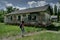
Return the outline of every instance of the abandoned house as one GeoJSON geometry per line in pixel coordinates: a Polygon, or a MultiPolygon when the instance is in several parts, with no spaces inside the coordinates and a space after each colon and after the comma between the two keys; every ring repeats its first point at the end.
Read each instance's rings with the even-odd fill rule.
{"type": "Polygon", "coordinates": [[[50,20],[51,14],[50,16],[51,11],[50,10],[50,6],[48,5],[47,5],[40,7],[30,8],[22,10],[15,11],[7,14],[4,16],[4,22],[10,24],[18,24],[22,21],[24,21],[26,25],[30,24],[31,25],[44,24],[48,24],[50,20]]]}

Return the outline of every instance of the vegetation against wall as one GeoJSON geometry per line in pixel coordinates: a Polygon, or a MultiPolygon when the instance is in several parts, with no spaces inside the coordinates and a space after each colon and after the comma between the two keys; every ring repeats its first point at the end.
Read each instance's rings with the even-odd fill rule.
{"type": "Polygon", "coordinates": [[[4,22],[4,15],[12,12],[16,10],[20,10],[16,8],[14,8],[11,6],[8,7],[7,6],[5,12],[4,10],[0,10],[0,22],[4,22]]]}

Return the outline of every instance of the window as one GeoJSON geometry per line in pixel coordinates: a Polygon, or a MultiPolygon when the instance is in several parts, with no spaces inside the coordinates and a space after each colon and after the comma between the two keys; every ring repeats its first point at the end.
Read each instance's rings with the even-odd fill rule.
{"type": "Polygon", "coordinates": [[[23,18],[24,17],[27,15],[23,14],[23,18]]]}
{"type": "Polygon", "coordinates": [[[28,15],[28,20],[36,20],[36,16],[34,16],[28,15]]]}
{"type": "Polygon", "coordinates": [[[32,20],[36,20],[36,16],[34,16],[33,15],[32,20]]]}
{"type": "Polygon", "coordinates": [[[11,21],[12,20],[12,16],[10,16],[11,21]]]}
{"type": "Polygon", "coordinates": [[[18,16],[18,20],[22,19],[21,18],[21,16],[18,16]]]}
{"type": "Polygon", "coordinates": [[[28,20],[31,20],[31,15],[28,15],[28,20]]]}

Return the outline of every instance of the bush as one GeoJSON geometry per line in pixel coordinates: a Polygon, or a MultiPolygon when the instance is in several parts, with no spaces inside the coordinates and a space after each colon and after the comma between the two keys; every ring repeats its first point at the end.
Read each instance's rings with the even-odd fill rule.
{"type": "Polygon", "coordinates": [[[4,17],[2,16],[0,16],[0,22],[4,22],[4,17]]]}

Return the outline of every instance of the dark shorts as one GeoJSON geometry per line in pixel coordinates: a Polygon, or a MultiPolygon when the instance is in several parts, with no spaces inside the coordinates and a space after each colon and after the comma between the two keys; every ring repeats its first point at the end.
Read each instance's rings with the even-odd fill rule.
{"type": "Polygon", "coordinates": [[[24,33],[25,32],[24,28],[21,28],[22,33],[24,33]]]}

